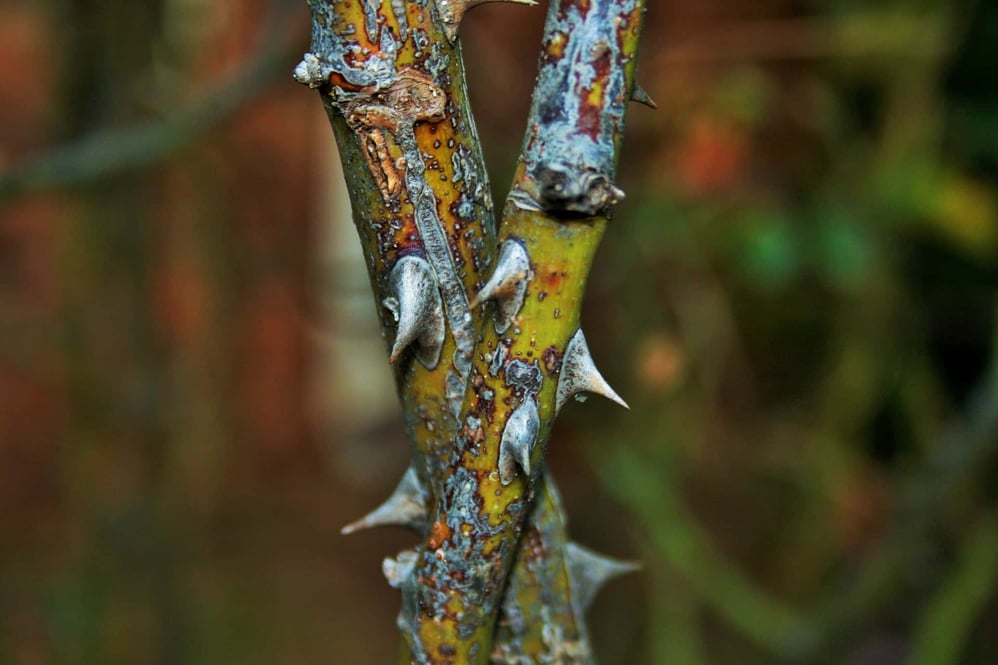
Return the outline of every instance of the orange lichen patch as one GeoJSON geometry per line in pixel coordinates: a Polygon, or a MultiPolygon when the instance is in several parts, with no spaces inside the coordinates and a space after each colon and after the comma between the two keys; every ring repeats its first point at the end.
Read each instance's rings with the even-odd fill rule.
{"type": "Polygon", "coordinates": [[[567,40],[567,34],[560,32],[554,35],[547,48],[547,53],[554,58],[561,58],[564,54],[564,46],[567,40]]]}
{"type": "Polygon", "coordinates": [[[474,428],[467,424],[464,429],[464,433],[469,443],[474,445],[482,442],[485,438],[485,432],[480,425],[474,428]]]}
{"type": "Polygon", "coordinates": [[[376,128],[361,133],[365,159],[378,188],[387,204],[401,192],[401,180],[385,138],[381,130],[376,128]]]}
{"type": "Polygon", "coordinates": [[[430,537],[427,544],[428,548],[434,550],[438,549],[450,538],[452,531],[444,522],[439,521],[435,521],[431,527],[430,532],[430,537]]]}
{"type": "Polygon", "coordinates": [[[579,117],[576,127],[583,133],[589,136],[595,141],[599,140],[600,127],[606,103],[605,96],[605,85],[609,75],[612,64],[612,53],[607,43],[601,43],[593,54],[591,64],[595,71],[595,75],[592,86],[584,92],[579,108],[579,117]]]}
{"type": "Polygon", "coordinates": [[[557,270],[544,271],[543,276],[544,282],[550,291],[556,291],[560,289],[563,280],[566,274],[557,270]]]}
{"type": "Polygon", "coordinates": [[[329,76],[328,80],[329,84],[337,87],[345,91],[352,92],[367,92],[366,88],[358,86],[349,82],[338,72],[332,71],[329,76]]]}

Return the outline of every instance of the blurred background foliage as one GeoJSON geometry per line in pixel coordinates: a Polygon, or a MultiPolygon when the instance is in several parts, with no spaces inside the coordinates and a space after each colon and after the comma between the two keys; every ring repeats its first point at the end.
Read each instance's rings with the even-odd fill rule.
{"type": "MultiPolygon", "coordinates": [[[[594,356],[633,409],[627,414],[595,399],[565,410],[556,429],[551,454],[577,540],[599,550],[644,561],[644,571],[605,590],[590,619],[601,662],[669,665],[783,663],[979,665],[998,659],[998,76],[998,6],[985,0],[651,1],[638,78],[660,108],[632,108],[620,180],[629,197],[619,208],[595,267],[583,316],[594,356]]],[[[406,448],[328,127],[315,94],[293,84],[289,73],[309,42],[305,2],[286,0],[4,1],[0,15],[0,663],[387,663],[394,659],[397,595],[380,579],[379,560],[412,542],[404,532],[340,537],[338,528],[386,495],[406,464],[406,448]]],[[[462,30],[474,103],[498,201],[502,201],[523,131],[544,11],[496,4],[471,11],[462,30]]]]}

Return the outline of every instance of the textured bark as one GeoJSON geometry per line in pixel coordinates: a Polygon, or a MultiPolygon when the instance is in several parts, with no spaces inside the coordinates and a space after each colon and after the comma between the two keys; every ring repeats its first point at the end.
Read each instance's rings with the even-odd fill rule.
{"type": "Polygon", "coordinates": [[[497,240],[485,171],[468,106],[456,30],[468,2],[413,0],[312,0],[314,43],[295,73],[297,80],[320,90],[340,148],[356,222],[393,363],[413,453],[413,466],[387,504],[346,530],[385,524],[409,526],[424,536],[421,545],[385,562],[386,577],[402,592],[402,663],[590,663],[592,659],[581,614],[600,582],[627,568],[568,543],[558,496],[542,474],[544,456],[556,412],[570,395],[594,391],[621,402],[594,368],[579,327],[579,312],[589,268],[613,206],[624,195],[613,183],[624,112],[631,95],[643,0],[564,0],[550,5],[528,132],[497,240]]]}

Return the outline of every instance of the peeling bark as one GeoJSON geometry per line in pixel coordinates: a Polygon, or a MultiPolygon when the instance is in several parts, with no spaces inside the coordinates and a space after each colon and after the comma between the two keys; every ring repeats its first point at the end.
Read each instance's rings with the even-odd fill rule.
{"type": "Polygon", "coordinates": [[[550,4],[528,132],[497,240],[484,167],[468,105],[456,29],[464,10],[478,3],[443,0],[312,0],[313,44],[294,74],[299,81],[320,91],[340,148],[358,228],[395,371],[414,459],[406,478],[385,505],[346,530],[381,524],[406,524],[422,535],[421,545],[385,562],[386,577],[403,595],[398,625],[405,639],[400,662],[425,664],[490,663],[592,663],[581,612],[612,563],[568,542],[557,494],[541,472],[555,414],[569,396],[595,391],[623,403],[596,371],[579,327],[579,310],[591,262],[614,205],[624,194],[613,183],[625,107],[634,94],[633,73],[644,0],[561,0],[550,4]],[[499,262],[489,273],[498,246],[499,262]]]}

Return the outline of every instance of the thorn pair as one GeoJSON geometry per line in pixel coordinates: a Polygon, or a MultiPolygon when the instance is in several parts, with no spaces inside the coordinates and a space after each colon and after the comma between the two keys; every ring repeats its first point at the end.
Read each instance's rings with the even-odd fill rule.
{"type": "MultiPolygon", "coordinates": [[[[531,470],[531,458],[540,427],[540,420],[536,397],[528,393],[509,417],[503,430],[499,451],[498,468],[502,485],[509,485],[517,475],[516,464],[529,479],[531,470]]],[[[627,404],[609,385],[597,369],[589,351],[583,332],[579,329],[569,342],[563,357],[556,394],[556,414],[570,397],[574,396],[578,399],[587,393],[599,394],[627,408],[627,404]]]]}

